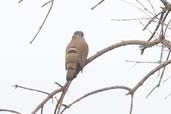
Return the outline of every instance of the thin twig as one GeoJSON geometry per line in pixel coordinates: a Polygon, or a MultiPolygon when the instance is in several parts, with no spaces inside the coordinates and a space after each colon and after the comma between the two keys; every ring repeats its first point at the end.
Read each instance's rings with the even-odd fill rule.
{"type": "Polygon", "coordinates": [[[26,89],[27,90],[34,91],[48,95],[49,95],[49,93],[39,90],[26,87],[21,86],[16,84],[15,86],[14,84],[15,89],[18,88],[26,89]]]}
{"type": "Polygon", "coordinates": [[[151,36],[148,40],[149,41],[153,38],[157,31],[160,25],[160,19],[161,21],[163,17],[165,12],[164,12],[160,14],[162,15],[161,16],[157,25],[154,31],[151,36]]]}
{"type": "Polygon", "coordinates": [[[40,27],[39,28],[39,29],[33,38],[30,42],[31,45],[41,30],[45,23],[50,13],[54,3],[54,0],[51,0],[51,5],[48,11],[46,16],[43,21],[40,27]]]}
{"type": "Polygon", "coordinates": [[[43,114],[43,105],[41,108],[41,114],[43,114]]]}
{"type": "Polygon", "coordinates": [[[171,77],[171,75],[169,75],[165,80],[164,79],[162,83],[164,83],[170,79],[171,77]]]}
{"type": "Polygon", "coordinates": [[[100,1],[100,2],[91,8],[92,11],[94,9],[103,2],[105,1],[103,0],[100,1]]]}
{"type": "Polygon", "coordinates": [[[158,85],[156,85],[156,86],[152,88],[152,89],[148,94],[146,97],[146,100],[157,87],[158,89],[158,85]]]}
{"type": "Polygon", "coordinates": [[[171,20],[169,20],[168,25],[167,23],[164,33],[165,35],[167,30],[169,27],[170,22],[171,24],[171,20]]]}
{"type": "Polygon", "coordinates": [[[129,21],[142,20],[150,20],[150,18],[132,18],[130,19],[111,19],[111,21],[129,21]]]}
{"type": "Polygon", "coordinates": [[[20,1],[17,2],[20,3],[24,0],[20,0],[20,1]]]}
{"type": "Polygon", "coordinates": [[[147,9],[139,0],[136,0],[137,2],[138,3],[143,7],[145,11],[146,11],[152,15],[154,16],[154,14],[147,9]]]}
{"type": "Polygon", "coordinates": [[[170,93],[164,98],[167,99],[171,94],[171,93],[170,93]]]}
{"type": "Polygon", "coordinates": [[[155,9],[154,9],[153,5],[150,0],[148,0],[149,3],[155,15],[156,15],[155,9]]]}
{"type": "MultiPolygon", "coordinates": [[[[139,20],[139,23],[144,27],[146,26],[143,24],[144,23],[139,20]]],[[[148,32],[150,32],[152,34],[151,30],[147,28],[148,32]]]]}
{"type": "Polygon", "coordinates": [[[136,8],[142,12],[146,15],[151,18],[151,16],[145,12],[145,11],[133,4],[127,1],[123,0],[120,1],[124,2],[127,3],[127,4],[132,6],[136,8]]]}
{"type": "Polygon", "coordinates": [[[56,84],[60,87],[63,88],[63,86],[57,82],[53,82],[56,84]]]}
{"type": "Polygon", "coordinates": [[[130,114],[132,114],[133,106],[134,94],[131,94],[131,101],[130,110],[130,114]]]}
{"type": "Polygon", "coordinates": [[[159,61],[155,62],[147,61],[135,61],[131,60],[127,60],[124,62],[128,62],[139,63],[153,63],[154,65],[154,63],[158,64],[163,63],[159,61]]]}
{"type": "Polygon", "coordinates": [[[166,38],[165,37],[164,26],[163,28],[164,25],[163,24],[165,21],[170,11],[167,11],[163,19],[162,18],[161,27],[161,32],[162,38],[166,38]]]}
{"type": "MultiPolygon", "coordinates": [[[[164,65],[163,70],[158,83],[150,92],[146,97],[147,99],[155,89],[160,87],[161,81],[163,77],[166,66],[165,67],[164,65]]],[[[170,50],[166,59],[167,62],[170,56],[170,50]]]]}
{"type": "Polygon", "coordinates": [[[21,113],[13,110],[5,109],[0,109],[0,112],[7,112],[19,114],[23,114],[21,113]]]}
{"type": "MultiPolygon", "coordinates": [[[[163,48],[164,50],[164,45],[162,43],[160,56],[159,62],[161,63],[163,58],[163,51],[164,53],[163,48]]],[[[160,69],[158,72],[158,78],[160,74],[160,69]]]]}
{"type": "Polygon", "coordinates": [[[52,0],[51,0],[47,2],[40,7],[43,7],[47,5],[47,4],[52,2],[52,0]]]}
{"type": "Polygon", "coordinates": [[[152,21],[156,18],[157,18],[157,16],[161,14],[167,10],[164,10],[160,12],[151,19],[143,29],[143,31],[147,28],[149,24],[151,24],[152,21]]]}

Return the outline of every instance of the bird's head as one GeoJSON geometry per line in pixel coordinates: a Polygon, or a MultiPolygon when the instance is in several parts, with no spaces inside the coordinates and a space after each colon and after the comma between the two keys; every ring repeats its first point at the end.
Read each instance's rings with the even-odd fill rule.
{"type": "Polygon", "coordinates": [[[77,35],[81,37],[84,37],[84,33],[81,31],[76,31],[75,30],[74,35],[77,35]]]}

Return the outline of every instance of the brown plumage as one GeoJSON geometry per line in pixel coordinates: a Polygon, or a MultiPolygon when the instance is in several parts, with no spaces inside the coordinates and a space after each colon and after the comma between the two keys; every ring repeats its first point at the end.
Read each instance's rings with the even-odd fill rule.
{"type": "Polygon", "coordinates": [[[76,78],[76,77],[80,70],[82,71],[82,69],[86,63],[87,59],[88,51],[88,46],[86,42],[83,37],[84,36],[83,32],[79,31],[78,31],[74,32],[74,33],[72,37],[72,40],[71,41],[66,48],[65,62],[65,66],[67,71],[66,77],[67,81],[71,80],[75,78],[76,78]]]}

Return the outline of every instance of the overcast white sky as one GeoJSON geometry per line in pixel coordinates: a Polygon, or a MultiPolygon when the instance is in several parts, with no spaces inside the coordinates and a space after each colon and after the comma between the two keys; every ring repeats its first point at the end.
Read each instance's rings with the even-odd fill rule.
{"type": "MultiPolygon", "coordinates": [[[[0,8],[1,19],[0,24],[0,74],[1,78],[0,83],[0,109],[12,109],[27,114],[31,113],[34,109],[46,96],[40,93],[19,89],[15,90],[12,86],[16,84],[23,86],[42,90],[47,92],[51,92],[59,87],[53,83],[56,81],[64,85],[66,80],[65,73],[65,48],[71,39],[73,32],[77,30],[80,30],[84,32],[86,41],[89,45],[89,57],[107,46],[117,43],[123,40],[147,40],[151,34],[147,31],[142,31],[143,27],[138,21],[129,21],[125,22],[111,21],[111,19],[126,18],[135,18],[148,17],[139,10],[119,0],[107,0],[95,9],[91,11],[91,8],[101,0],[55,0],[53,8],[42,30],[31,46],[29,43],[37,31],[45,16],[49,8],[50,4],[41,9],[41,5],[47,2],[47,0],[25,0],[19,4],[17,0],[6,0],[1,1],[0,8]]],[[[137,64],[124,62],[126,60],[149,61],[158,61],[160,56],[160,48],[156,47],[145,50],[144,56],[140,56],[140,51],[138,46],[126,46],[111,51],[98,58],[84,68],[83,73],[78,75],[76,79],[72,83],[64,100],[66,104],[70,103],[77,98],[93,90],[105,87],[117,85],[123,85],[131,87],[134,87],[137,82],[151,70],[159,64],[137,64]]],[[[111,90],[91,96],[77,103],[63,113],[66,114],[114,114],[129,114],[130,102],[130,96],[126,96],[126,90],[111,90]]],[[[146,96],[153,87],[157,84],[158,80],[157,73],[155,73],[135,94],[133,114],[171,114],[171,96],[167,100],[163,99],[171,92],[171,80],[169,80],[165,83],[162,84],[160,88],[155,90],[149,98],[145,99],[146,96]]],[[[44,107],[44,114],[53,114],[55,103],[53,105],[50,100],[44,107]]],[[[151,0],[157,13],[162,5],[159,0],[151,0]]],[[[147,0],[139,0],[145,2],[143,3],[151,12],[152,10],[147,0]]],[[[171,67],[168,67],[163,79],[165,79],[171,75],[169,71],[171,67]]],[[[139,6],[134,0],[129,0],[132,4],[139,6]]],[[[9,113],[1,112],[3,114],[7,114],[9,113]]],[[[143,21],[145,25],[147,22],[143,21]]]]}

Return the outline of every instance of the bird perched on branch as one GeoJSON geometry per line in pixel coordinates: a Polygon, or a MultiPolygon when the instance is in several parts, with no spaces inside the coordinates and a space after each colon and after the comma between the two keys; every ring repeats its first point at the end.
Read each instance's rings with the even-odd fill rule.
{"type": "Polygon", "coordinates": [[[66,77],[67,81],[73,80],[75,77],[76,79],[76,77],[80,70],[81,72],[83,68],[86,63],[88,54],[88,46],[84,38],[84,33],[81,31],[76,31],[75,33],[74,31],[74,35],[73,33],[72,39],[68,45],[67,44],[66,50],[65,61],[65,65],[67,72],[66,77]]]}
{"type": "Polygon", "coordinates": [[[72,40],[70,42],[67,46],[66,49],[65,62],[65,66],[67,71],[66,78],[67,81],[63,87],[63,91],[58,102],[56,107],[55,112],[55,114],[57,110],[57,114],[60,114],[60,108],[61,108],[64,97],[73,79],[76,78],[76,77],[80,70],[81,72],[82,70],[85,65],[87,60],[88,50],[88,46],[86,42],[83,37],[84,37],[84,35],[82,31],[78,31],[74,32],[74,33],[72,37],[72,40]]]}

